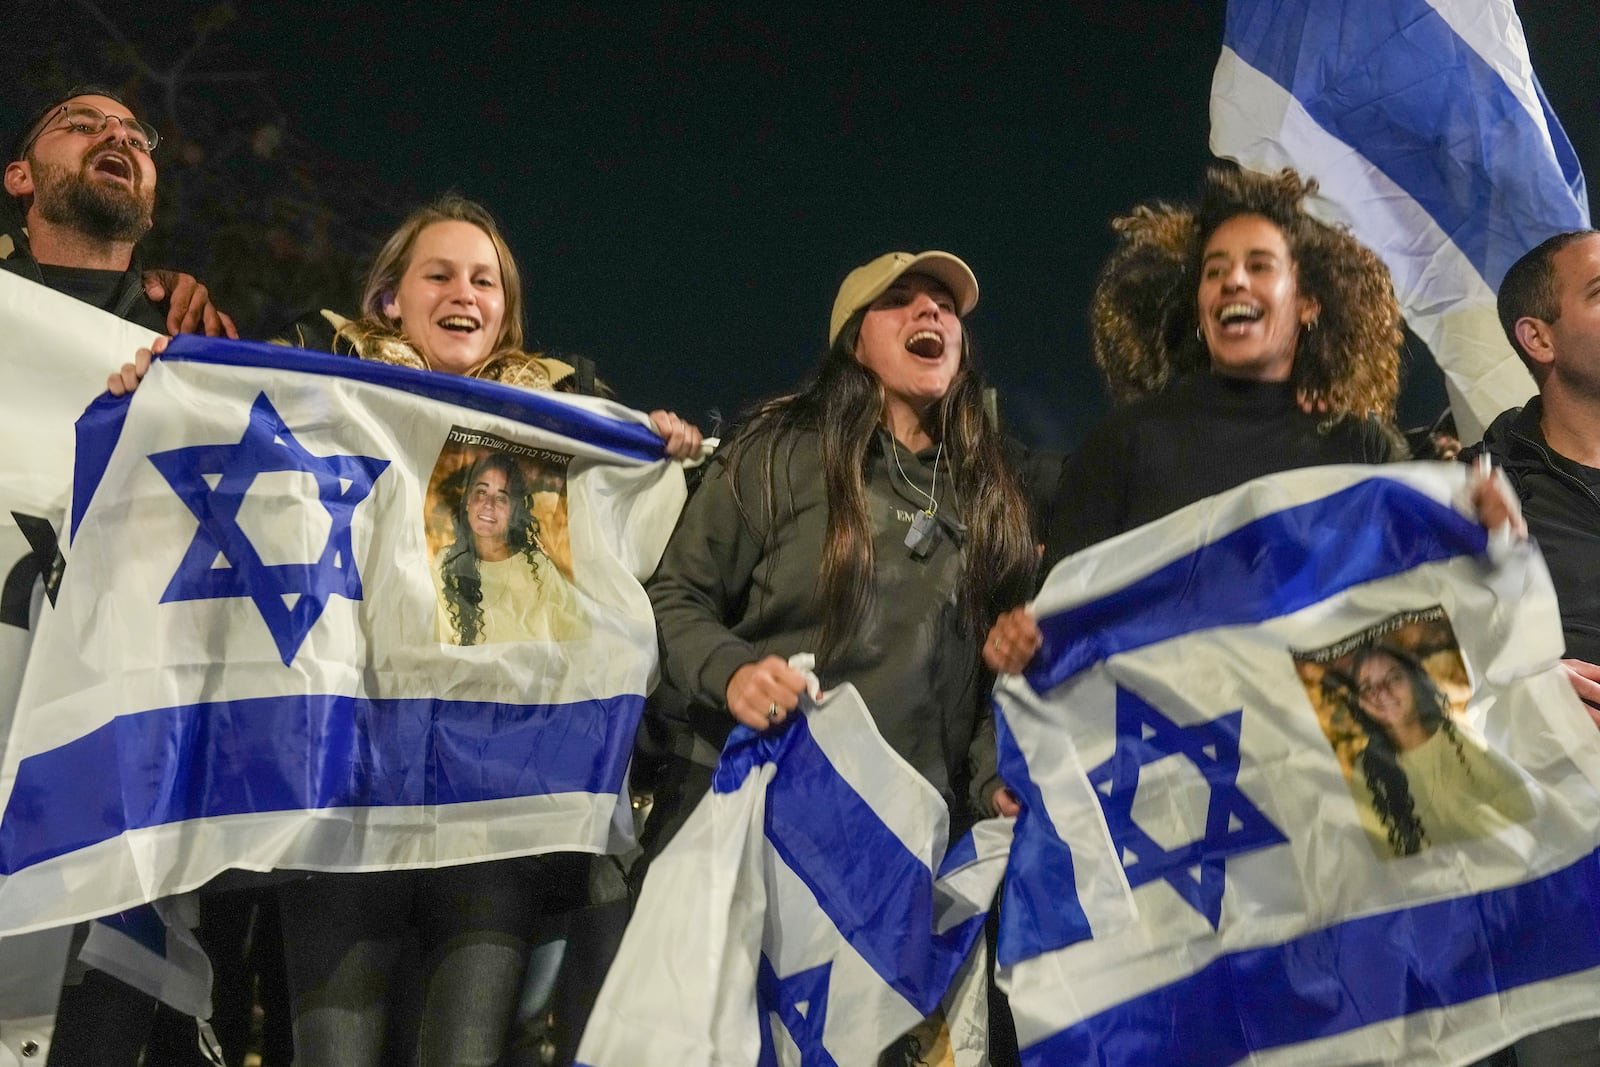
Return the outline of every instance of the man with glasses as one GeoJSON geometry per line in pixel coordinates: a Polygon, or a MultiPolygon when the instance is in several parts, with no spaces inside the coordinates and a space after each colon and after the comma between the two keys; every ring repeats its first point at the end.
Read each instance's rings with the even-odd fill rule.
{"type": "MultiPolygon", "coordinates": [[[[137,244],[152,227],[157,173],[153,155],[160,137],[113,93],[85,85],[39,109],[18,132],[4,169],[5,197],[0,198],[0,268],[159,333],[197,332],[238,337],[232,322],[211,304],[207,290],[186,273],[143,270],[137,244]]],[[[155,1020],[156,998],[103,972],[75,963],[62,993],[47,1061],[56,1067],[90,1064],[135,1067],[155,1020]]],[[[12,1050],[8,1034],[0,1034],[0,1062],[10,1054],[31,1057],[45,1048],[41,1040],[30,1037],[12,1050]]],[[[23,1014],[10,1003],[0,1003],[0,1029],[23,1014]]],[[[28,960],[0,959],[0,968],[25,968],[28,960]]],[[[9,707],[0,706],[0,732],[8,727],[9,707]]],[[[88,931],[85,925],[75,932],[73,955],[88,931]]],[[[34,397],[7,397],[8,404],[33,404],[34,397]]],[[[6,463],[26,463],[25,457],[10,457],[6,463]]]]}
{"type": "Polygon", "coordinates": [[[4,171],[5,200],[0,202],[0,267],[160,333],[196,332],[237,337],[232,321],[210,304],[208,291],[185,273],[143,270],[136,245],[151,227],[157,175],[153,154],[160,141],[155,129],[139,121],[115,94],[96,86],[82,86],[38,111],[19,131],[4,171]]]}

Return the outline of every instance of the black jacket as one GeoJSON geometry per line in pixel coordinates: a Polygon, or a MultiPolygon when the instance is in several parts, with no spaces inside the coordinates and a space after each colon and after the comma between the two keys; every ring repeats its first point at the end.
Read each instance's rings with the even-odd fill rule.
{"type": "Polygon", "coordinates": [[[1062,469],[1050,511],[1041,576],[1068,555],[1174,512],[1185,506],[1266,475],[1318,465],[1389,462],[1405,458],[1377,420],[1348,417],[1333,420],[1301,411],[1293,383],[1245,381],[1198,372],[1178,380],[1164,391],[1118,409],[1100,423],[1062,469]]]}
{"type": "MultiPolygon", "coordinates": [[[[165,309],[146,298],[142,278],[144,270],[141,258],[136,250],[129,266],[108,303],[100,308],[118,317],[162,334],[167,333],[165,309]]],[[[42,285],[49,285],[32,255],[22,217],[16,201],[8,196],[0,196],[0,269],[42,285]]]]}
{"type": "Polygon", "coordinates": [[[1556,454],[1546,442],[1541,429],[1542,401],[1536,396],[1526,406],[1501,413],[1487,430],[1483,442],[1463,451],[1460,458],[1467,462],[1486,452],[1503,468],[1519,498],[1529,530],[1544,555],[1557,593],[1568,657],[1600,664],[1600,488],[1600,470],[1585,468],[1556,454]]]}

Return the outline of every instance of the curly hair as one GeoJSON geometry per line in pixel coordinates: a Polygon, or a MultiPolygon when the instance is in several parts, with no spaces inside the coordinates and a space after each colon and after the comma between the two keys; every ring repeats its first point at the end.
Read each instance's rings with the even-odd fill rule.
{"type": "Polygon", "coordinates": [[[1208,369],[1211,356],[1196,333],[1199,324],[1196,297],[1202,256],[1208,240],[1224,222],[1242,215],[1260,215],[1282,231],[1295,264],[1298,291],[1319,301],[1321,311],[1315,327],[1300,334],[1291,380],[1303,398],[1325,407],[1330,417],[1375,416],[1386,424],[1392,422],[1399,381],[1400,313],[1389,272],[1376,255],[1344,230],[1318,221],[1305,212],[1303,202],[1317,192],[1317,183],[1287,169],[1272,177],[1231,167],[1215,166],[1205,174],[1198,206],[1147,203],[1112,221],[1120,243],[1100,273],[1091,307],[1093,355],[1115,402],[1122,403],[1161,391],[1174,376],[1208,369]]]}
{"type": "MultiPolygon", "coordinates": [[[[724,451],[735,488],[741,463],[759,460],[765,489],[759,512],[771,517],[779,512],[777,468],[780,456],[788,456],[795,432],[818,432],[821,444],[821,477],[826,484],[829,504],[821,573],[822,628],[819,652],[825,660],[849,638],[857,622],[867,616],[872,601],[875,554],[865,479],[868,451],[884,421],[885,395],[881,381],[854,356],[867,308],[859,308],[845,322],[814,375],[800,390],[761,403],[732,438],[724,451]]],[[[1001,437],[986,417],[983,404],[983,379],[965,330],[959,368],[931,420],[938,430],[968,531],[961,596],[966,622],[977,632],[985,632],[994,618],[1031,594],[1035,557],[1027,500],[1002,451],[1001,437]]],[[[751,502],[738,498],[738,507],[748,516],[751,502]]]]}
{"type": "MultiPolygon", "coordinates": [[[[1427,842],[1427,831],[1416,814],[1407,776],[1399,764],[1399,751],[1387,730],[1365,711],[1352,685],[1346,705],[1368,740],[1358,764],[1373,799],[1373,806],[1385,828],[1389,844],[1397,856],[1415,855],[1427,842]]],[[[1351,677],[1359,680],[1362,665],[1381,655],[1400,665],[1410,685],[1418,721],[1429,737],[1443,730],[1462,764],[1471,774],[1454,724],[1448,714],[1448,700],[1417,659],[1405,651],[1386,645],[1377,645],[1359,651],[1352,662],[1351,677]]]]}
{"type": "Polygon", "coordinates": [[[467,518],[471,489],[488,470],[498,470],[504,476],[511,507],[507,533],[508,546],[528,562],[536,582],[542,584],[539,573],[542,550],[538,540],[540,525],[530,508],[530,491],[519,465],[505,453],[488,452],[473,463],[461,488],[460,502],[453,512],[454,539],[442,552],[439,565],[444,595],[451,622],[463,646],[477,644],[483,629],[482,584],[474,536],[467,518]]]}

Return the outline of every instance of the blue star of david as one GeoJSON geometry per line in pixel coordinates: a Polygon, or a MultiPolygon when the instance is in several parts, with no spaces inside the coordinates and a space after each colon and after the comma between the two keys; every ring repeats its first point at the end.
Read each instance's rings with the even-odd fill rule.
{"type": "Polygon", "coordinates": [[[153,454],[148,458],[199,521],[195,536],[161,598],[161,603],[249,596],[269,629],[284,665],[290,664],[332,595],[361,600],[362,586],[351,547],[351,522],[356,508],[370,493],[376,480],[389,465],[387,460],[352,455],[314,456],[299,443],[263,392],[254,401],[244,435],[237,444],[199,445],[153,454]],[[326,545],[318,559],[308,564],[266,564],[238,523],[239,510],[258,473],[300,471],[314,476],[320,502],[333,520],[326,545]]]}
{"type": "Polygon", "coordinates": [[[1134,888],[1162,878],[1216,929],[1220,921],[1227,857],[1286,843],[1288,839],[1237,786],[1241,709],[1205,723],[1181,727],[1133,693],[1118,687],[1116,710],[1116,747],[1111,758],[1088,773],[1097,791],[1111,836],[1119,851],[1130,886],[1134,888]],[[1204,835],[1198,840],[1167,851],[1134,821],[1132,812],[1141,768],[1169,756],[1182,756],[1194,764],[1210,788],[1204,835]]]}
{"type": "MultiPolygon", "coordinates": [[[[780,979],[764,952],[760,957],[757,984],[758,1006],[764,1019],[769,1013],[776,1013],[801,1054],[801,1067],[837,1067],[836,1061],[823,1044],[832,963],[828,962],[780,979]]],[[[762,1046],[758,1067],[775,1067],[777,1061],[770,1031],[764,1023],[761,1028],[762,1046]]]]}

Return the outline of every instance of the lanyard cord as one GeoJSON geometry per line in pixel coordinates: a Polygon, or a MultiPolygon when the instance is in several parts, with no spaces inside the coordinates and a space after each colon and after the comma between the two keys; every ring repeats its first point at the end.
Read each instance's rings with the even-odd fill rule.
{"type": "Polygon", "coordinates": [[[934,470],[931,491],[924,491],[911,480],[904,470],[898,457],[898,446],[897,441],[891,432],[890,436],[892,453],[896,467],[902,479],[913,491],[927,499],[929,505],[923,510],[927,516],[932,517],[938,511],[938,503],[936,496],[939,465],[942,457],[943,441],[939,444],[934,463],[934,470]]]}

